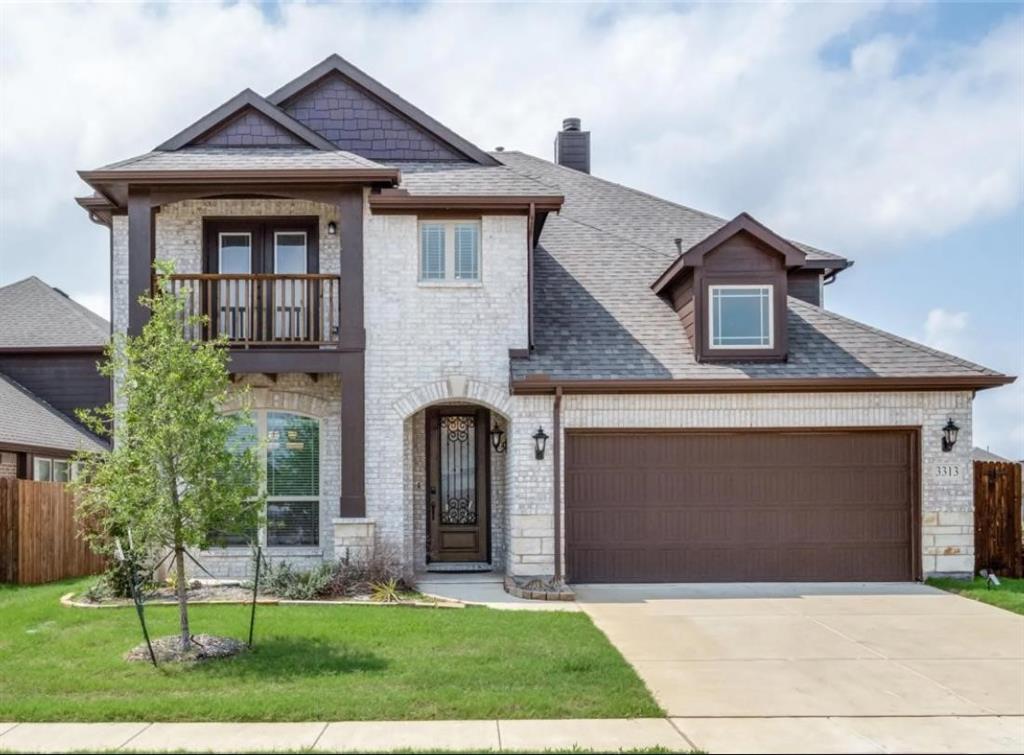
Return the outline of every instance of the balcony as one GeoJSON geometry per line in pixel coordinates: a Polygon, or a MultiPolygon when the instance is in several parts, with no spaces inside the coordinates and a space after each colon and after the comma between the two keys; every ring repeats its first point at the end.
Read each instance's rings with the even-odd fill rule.
{"type": "Polygon", "coordinates": [[[190,340],[206,340],[225,335],[233,348],[306,348],[337,347],[339,343],[340,303],[340,276],[327,274],[174,274],[170,279],[172,292],[186,292],[186,315],[204,315],[209,319],[206,324],[184,324],[185,336],[190,340]]]}

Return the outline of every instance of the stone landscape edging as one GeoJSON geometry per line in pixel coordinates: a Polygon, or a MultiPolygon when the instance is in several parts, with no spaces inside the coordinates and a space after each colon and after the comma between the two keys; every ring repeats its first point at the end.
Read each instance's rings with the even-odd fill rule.
{"type": "MultiPolygon", "coordinates": [[[[434,602],[418,600],[391,602],[382,602],[367,600],[309,600],[266,598],[257,598],[256,605],[321,605],[432,608],[465,608],[466,604],[460,601],[439,601],[434,602]]],[[[76,593],[70,592],[60,597],[60,603],[66,607],[91,609],[128,608],[134,607],[133,602],[113,603],[96,603],[73,599],[76,593]]],[[[196,599],[188,601],[190,605],[252,605],[252,600],[208,600],[196,599]]],[[[177,605],[176,601],[160,600],[156,601],[147,601],[145,605],[154,606],[164,605],[169,606],[177,605]]]]}

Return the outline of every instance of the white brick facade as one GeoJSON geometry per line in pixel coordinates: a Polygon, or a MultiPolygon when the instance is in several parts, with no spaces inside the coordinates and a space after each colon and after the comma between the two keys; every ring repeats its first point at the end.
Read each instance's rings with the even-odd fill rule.
{"type": "MultiPolygon", "coordinates": [[[[964,574],[972,571],[974,550],[971,404],[971,392],[890,392],[758,394],[564,396],[562,412],[564,429],[605,428],[814,428],[895,427],[920,428],[921,454],[920,473],[922,569],[925,574],[964,574]],[[950,416],[961,428],[958,441],[951,453],[941,451],[942,428],[950,416]]],[[[510,499],[510,569],[514,574],[552,573],[554,564],[552,506],[552,464],[549,458],[532,468],[524,464],[521,475],[513,475],[510,499]]],[[[553,398],[517,397],[515,414],[521,418],[530,414],[547,429],[551,426],[553,398]]],[[[516,454],[526,454],[528,444],[520,443],[516,454]]]]}
{"type": "MultiPolygon", "coordinates": [[[[527,346],[527,292],[526,217],[485,215],[481,220],[481,284],[421,284],[418,280],[418,218],[408,215],[367,215],[365,230],[364,287],[367,340],[366,361],[366,516],[376,521],[378,543],[401,553],[404,562],[421,567],[425,564],[425,534],[424,407],[441,403],[472,403],[485,405],[515,425],[508,394],[508,351],[527,346]]],[[[505,487],[505,459],[492,459],[492,557],[499,566],[504,556],[505,487]]]]}
{"type": "MultiPolygon", "coordinates": [[[[414,215],[367,215],[364,219],[365,404],[366,514],[351,545],[359,548],[372,531],[378,545],[399,554],[409,567],[424,568],[426,549],[424,408],[441,402],[486,405],[507,425],[508,453],[492,455],[492,553],[494,565],[516,575],[551,574],[554,570],[552,440],[545,460],[535,460],[532,434],[539,426],[552,435],[552,396],[509,396],[509,350],[527,346],[526,217],[485,215],[481,220],[481,284],[428,285],[418,282],[418,225],[414,215]]],[[[973,570],[973,536],[970,392],[848,393],[564,396],[562,428],[750,428],[895,426],[921,429],[922,566],[925,573],[963,573],[973,570]],[[959,441],[952,453],[941,452],[941,428],[950,416],[961,426],[959,441]]],[[[340,384],[336,376],[322,376],[317,383],[304,376],[279,374],[277,382],[255,380],[256,407],[300,406],[321,420],[321,548],[290,555],[306,563],[344,553],[345,542],[333,543],[340,486],[340,384]]],[[[156,219],[157,257],[174,259],[180,272],[202,271],[202,216],[318,214],[322,272],[339,272],[339,237],[326,234],[326,222],[337,219],[331,206],[291,200],[206,200],[176,203],[162,208],[156,219]]],[[[113,217],[113,313],[115,330],[124,331],[127,324],[127,223],[124,216],[113,217]]],[[[226,574],[242,573],[248,554],[211,553],[206,556],[226,574]]]]}

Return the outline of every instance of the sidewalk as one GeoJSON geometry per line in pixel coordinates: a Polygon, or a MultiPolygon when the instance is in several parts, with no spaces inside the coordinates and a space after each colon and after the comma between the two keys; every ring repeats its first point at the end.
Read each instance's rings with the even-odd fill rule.
{"type": "Polygon", "coordinates": [[[509,751],[532,752],[579,749],[606,752],[660,747],[671,752],[687,752],[697,749],[709,752],[790,753],[976,752],[1017,754],[1024,749],[1024,718],[1000,716],[959,717],[813,718],[718,718],[550,720],[419,721],[299,723],[0,723],[0,752],[134,751],[237,752],[300,751],[329,752],[392,752],[398,750],[449,751],[509,751]]]}

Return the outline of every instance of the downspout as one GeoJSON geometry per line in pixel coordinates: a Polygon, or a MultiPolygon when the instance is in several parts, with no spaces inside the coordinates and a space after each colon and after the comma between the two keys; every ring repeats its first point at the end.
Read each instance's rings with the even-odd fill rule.
{"type": "Polygon", "coordinates": [[[553,482],[554,536],[554,584],[560,584],[563,580],[562,558],[561,515],[562,502],[561,479],[561,416],[562,386],[556,386],[553,410],[553,482]]]}
{"type": "Polygon", "coordinates": [[[528,305],[528,335],[527,348],[532,351],[534,344],[534,318],[533,305],[534,283],[534,231],[536,219],[536,212],[535,203],[530,202],[528,213],[527,248],[528,305]]]}

